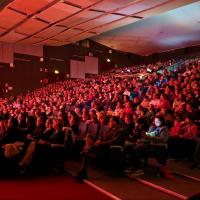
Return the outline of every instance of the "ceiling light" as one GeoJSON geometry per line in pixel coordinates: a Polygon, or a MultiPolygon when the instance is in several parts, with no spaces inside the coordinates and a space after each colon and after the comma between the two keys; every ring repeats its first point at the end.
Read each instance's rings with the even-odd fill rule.
{"type": "Polygon", "coordinates": [[[55,75],[56,74],[59,74],[59,70],[54,70],[55,75]]]}
{"type": "Polygon", "coordinates": [[[109,58],[106,59],[107,62],[111,62],[111,59],[109,58]]]}

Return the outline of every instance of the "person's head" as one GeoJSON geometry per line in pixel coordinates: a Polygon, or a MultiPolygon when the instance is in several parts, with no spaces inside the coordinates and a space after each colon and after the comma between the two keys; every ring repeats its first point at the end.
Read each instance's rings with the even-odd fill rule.
{"type": "Polygon", "coordinates": [[[192,112],[193,110],[193,108],[191,104],[186,104],[186,111],[188,112],[192,112]]]}
{"type": "Polygon", "coordinates": [[[72,113],[68,119],[70,127],[71,126],[72,126],[76,124],[77,117],[76,117],[75,113],[72,113]]]}
{"type": "Polygon", "coordinates": [[[116,108],[122,108],[122,104],[119,100],[116,105],[116,108]]]}
{"type": "Polygon", "coordinates": [[[63,112],[59,111],[58,114],[58,118],[62,120],[64,119],[64,115],[63,112]]]}
{"type": "Polygon", "coordinates": [[[123,98],[124,103],[128,102],[129,100],[128,96],[126,95],[124,95],[123,98]]]}
{"type": "Polygon", "coordinates": [[[148,111],[154,111],[154,106],[151,104],[149,104],[148,109],[148,111]]]}
{"type": "Polygon", "coordinates": [[[134,97],[132,101],[134,105],[135,103],[136,105],[139,104],[140,100],[138,97],[134,97]]]}
{"type": "Polygon", "coordinates": [[[125,125],[126,124],[132,124],[133,122],[133,116],[130,114],[126,114],[124,118],[125,125]]]}
{"type": "Polygon", "coordinates": [[[77,106],[75,109],[75,113],[79,115],[81,114],[81,111],[80,107],[77,106]]]}
{"type": "Polygon", "coordinates": [[[149,101],[148,96],[144,95],[143,100],[144,101],[149,101]]]}
{"type": "Polygon", "coordinates": [[[156,93],[153,94],[153,99],[159,99],[159,95],[156,93]]]}
{"type": "Polygon", "coordinates": [[[113,128],[118,126],[119,125],[119,121],[118,117],[114,116],[112,116],[109,121],[109,125],[108,123],[109,128],[113,128]]]}
{"type": "Polygon", "coordinates": [[[132,106],[131,102],[126,102],[125,107],[125,108],[129,109],[133,107],[132,106]]]}
{"type": "Polygon", "coordinates": [[[154,122],[154,123],[156,127],[160,127],[164,125],[164,118],[160,115],[159,115],[155,117],[154,122]]]}
{"type": "Polygon", "coordinates": [[[87,108],[85,106],[82,110],[82,113],[89,113],[87,108]]]}
{"type": "Polygon", "coordinates": [[[53,119],[51,118],[49,118],[47,119],[45,124],[46,128],[53,128],[53,119]]]}
{"type": "Polygon", "coordinates": [[[57,131],[62,130],[63,126],[63,121],[59,119],[55,119],[54,117],[53,122],[53,128],[57,131]]]}
{"type": "Polygon", "coordinates": [[[81,117],[82,121],[85,121],[89,119],[89,115],[88,111],[86,111],[82,113],[81,117]]]}
{"type": "Polygon", "coordinates": [[[176,118],[174,121],[174,127],[180,127],[181,125],[180,119],[176,118]]]}
{"type": "Polygon", "coordinates": [[[160,98],[162,101],[167,100],[167,95],[165,94],[161,94],[160,98]]]}
{"type": "Polygon", "coordinates": [[[19,113],[17,117],[19,123],[20,122],[23,120],[23,116],[22,113],[19,113]]]}
{"type": "Polygon", "coordinates": [[[36,122],[36,126],[39,127],[40,127],[44,125],[44,121],[43,117],[39,116],[41,117],[37,117],[36,122]]]}
{"type": "Polygon", "coordinates": [[[96,101],[92,101],[91,104],[91,108],[97,110],[98,108],[98,103],[96,101]]]}
{"type": "Polygon", "coordinates": [[[89,115],[91,119],[98,117],[96,115],[96,111],[93,109],[92,108],[89,112],[89,115]]]}
{"type": "Polygon", "coordinates": [[[192,117],[190,116],[186,116],[184,120],[184,122],[188,124],[192,123],[192,117]]]}
{"type": "Polygon", "coordinates": [[[106,116],[104,112],[102,111],[103,112],[99,112],[98,117],[98,121],[99,121],[101,125],[105,125],[106,121],[106,116]]]}
{"type": "Polygon", "coordinates": [[[41,115],[41,111],[40,110],[36,110],[35,112],[35,116],[36,118],[40,116],[41,115]]]}

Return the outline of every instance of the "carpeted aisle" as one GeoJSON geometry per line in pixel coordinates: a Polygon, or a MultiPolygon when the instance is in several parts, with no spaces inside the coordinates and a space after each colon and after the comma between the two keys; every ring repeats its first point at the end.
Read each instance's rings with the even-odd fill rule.
{"type": "Polygon", "coordinates": [[[0,199],[5,200],[62,200],[81,200],[79,199],[88,200],[110,200],[110,198],[108,197],[84,183],[80,183],[75,180],[69,175],[61,175],[59,176],[50,176],[33,178],[19,179],[7,179],[0,180],[0,199]]]}

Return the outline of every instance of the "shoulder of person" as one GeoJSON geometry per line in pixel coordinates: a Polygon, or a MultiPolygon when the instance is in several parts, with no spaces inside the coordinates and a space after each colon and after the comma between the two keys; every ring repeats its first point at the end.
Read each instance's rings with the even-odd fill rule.
{"type": "Polygon", "coordinates": [[[160,131],[165,131],[163,130],[169,131],[169,128],[166,126],[162,126],[161,128],[160,126],[160,131]]]}

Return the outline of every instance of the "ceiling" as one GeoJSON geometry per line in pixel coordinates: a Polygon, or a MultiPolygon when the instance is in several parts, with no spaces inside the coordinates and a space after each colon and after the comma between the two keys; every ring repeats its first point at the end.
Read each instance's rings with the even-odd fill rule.
{"type": "Polygon", "coordinates": [[[110,47],[119,50],[133,53],[141,55],[149,55],[155,53],[162,52],[174,49],[187,47],[195,45],[200,44],[200,1],[169,11],[165,13],[154,16],[147,19],[141,20],[137,22],[121,28],[110,31],[99,36],[93,38],[93,40],[110,47]]]}
{"type": "MultiPolygon", "coordinates": [[[[185,10],[180,10],[177,17],[173,9],[185,9],[178,7],[184,6],[197,1],[197,0],[111,0],[11,0],[3,0],[8,2],[7,6],[0,11],[0,42],[4,42],[22,44],[45,45],[53,45],[57,46],[67,44],[88,38],[92,38],[96,41],[116,49],[129,52],[141,54],[148,54],[157,51],[165,50],[167,48],[171,48],[176,42],[176,35],[170,34],[175,31],[184,32],[184,29],[189,29],[188,31],[194,31],[194,34],[200,30],[196,25],[190,30],[191,26],[190,21],[194,19],[200,20],[198,12],[199,4],[197,10],[194,5],[195,12],[189,10],[185,16],[185,10]],[[159,41],[155,40],[159,37],[159,41]],[[179,17],[184,15],[184,18],[179,17]],[[168,20],[168,14],[170,17],[168,20]]],[[[186,39],[183,37],[180,41],[184,41],[186,39]]]]}

